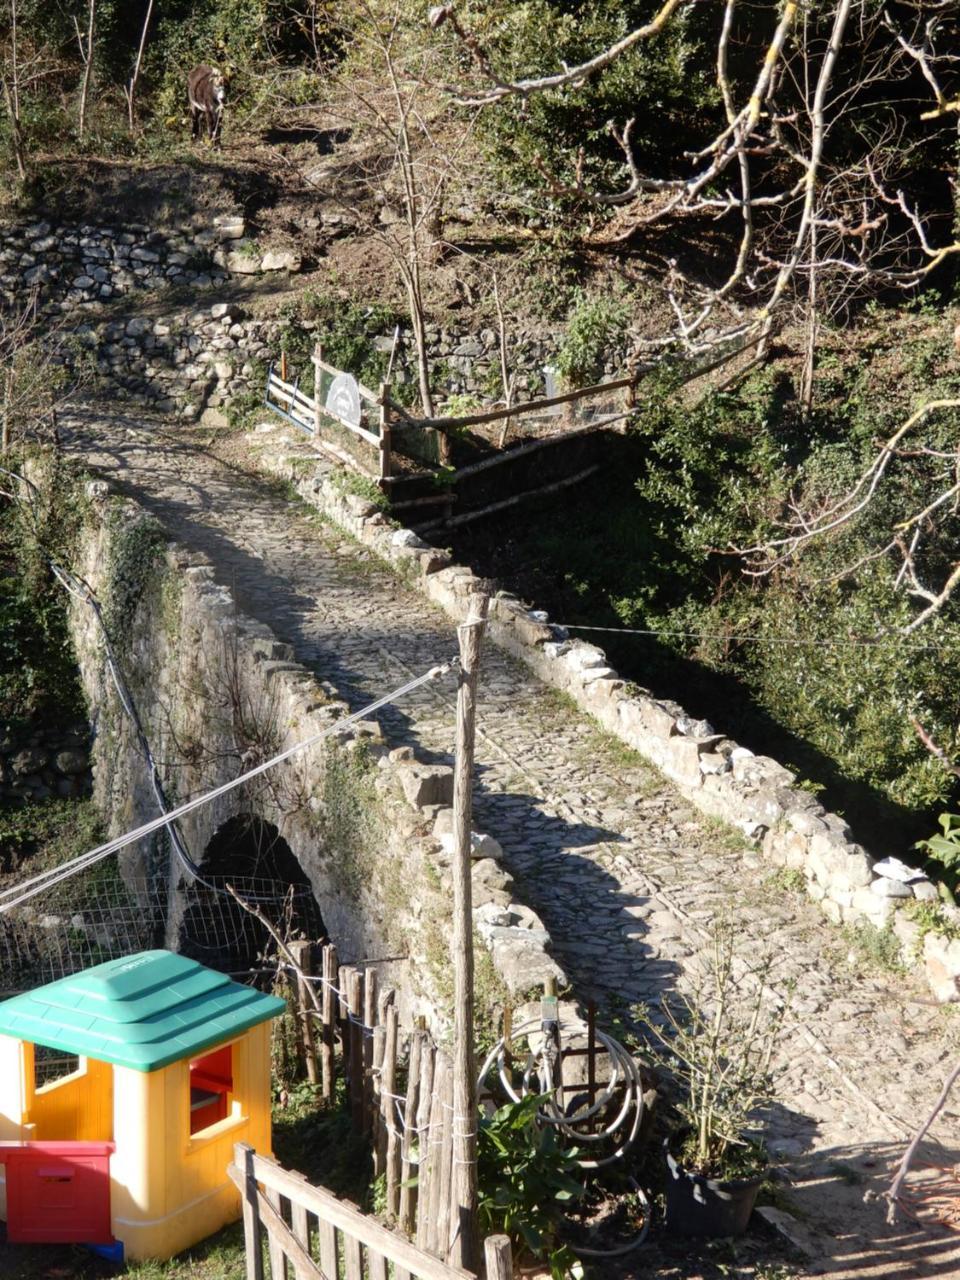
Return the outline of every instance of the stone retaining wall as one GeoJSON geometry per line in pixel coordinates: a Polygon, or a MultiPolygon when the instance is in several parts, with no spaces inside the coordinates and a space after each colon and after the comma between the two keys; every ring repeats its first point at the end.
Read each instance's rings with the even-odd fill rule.
{"type": "MultiPolygon", "coordinates": [[[[922,958],[926,976],[938,1000],[956,1000],[960,989],[960,939],[960,909],[941,906],[941,929],[926,929],[902,907],[915,901],[937,902],[936,888],[919,871],[909,884],[874,871],[877,859],[856,842],[844,819],[825,810],[812,794],[796,785],[796,776],[771,758],[758,756],[685,712],[677,703],[659,698],[620,679],[599,647],[571,637],[511,594],[498,590],[490,604],[490,639],[528,664],[546,683],[566,693],[603,728],[648,759],[700,809],[738,828],[771,863],[801,872],[808,892],[832,923],[892,928],[899,940],[904,962],[912,965],[922,958]]],[[[367,546],[458,622],[467,616],[470,596],[484,585],[468,567],[453,563],[449,554],[425,542],[411,530],[400,528],[364,499],[341,492],[331,481],[332,466],[270,421],[250,435],[251,446],[266,469],[290,482],[302,497],[367,546]]]]}
{"type": "MultiPolygon", "coordinates": [[[[223,302],[217,292],[229,283],[268,273],[298,273],[302,262],[296,249],[262,249],[248,235],[240,215],[221,215],[208,224],[199,221],[174,230],[138,224],[0,223],[0,307],[27,299],[36,289],[42,309],[62,317],[68,332],[77,331],[82,345],[93,353],[98,371],[112,380],[131,401],[190,420],[205,414],[212,421],[233,396],[262,388],[262,364],[279,357],[278,335],[289,321],[246,318],[242,302],[223,302]],[[174,286],[198,291],[193,306],[183,306],[163,296],[174,286]],[[110,316],[110,309],[142,294],[145,305],[136,315],[110,316]]],[[[501,397],[499,335],[491,328],[474,329],[449,322],[428,324],[426,332],[439,400],[458,394],[489,400],[501,397]]],[[[553,362],[564,337],[560,331],[538,331],[522,327],[509,332],[509,359],[516,397],[542,395],[545,366],[553,362]]],[[[402,327],[394,380],[415,382],[412,332],[402,327]]],[[[366,335],[374,347],[386,353],[393,347],[393,334],[370,330],[366,335]]],[[[622,368],[626,347],[609,351],[604,373],[612,376],[622,368]]],[[[322,337],[322,327],[307,320],[301,327],[322,337]]]]}
{"type": "Polygon", "coordinates": [[[44,800],[53,797],[73,797],[89,793],[91,780],[89,750],[90,732],[86,723],[80,722],[61,727],[21,731],[0,725],[0,800],[44,800]]]}
{"type": "MultiPolygon", "coordinates": [[[[219,421],[233,398],[251,392],[263,393],[266,365],[279,359],[281,335],[288,323],[274,318],[247,317],[242,303],[215,302],[204,308],[193,307],[113,319],[85,320],[75,328],[79,344],[92,354],[99,374],[133,403],[188,420],[219,421]]],[[[470,394],[481,400],[495,398],[499,384],[499,344],[492,329],[474,333],[431,324],[426,331],[437,376],[436,389],[440,402],[455,394],[470,394]]],[[[560,337],[526,332],[516,335],[510,349],[518,394],[534,396],[544,394],[544,366],[554,359],[560,337]]],[[[400,356],[394,374],[395,382],[414,381],[411,334],[401,331],[400,356]]],[[[390,351],[394,336],[370,332],[367,336],[375,350],[390,351]]],[[[322,328],[317,322],[304,321],[301,329],[322,339],[322,328]]],[[[617,358],[615,352],[608,365],[612,374],[617,358]]]]}
{"type": "Polygon", "coordinates": [[[46,220],[28,223],[0,223],[0,306],[40,288],[42,304],[51,312],[69,312],[144,291],[183,286],[199,289],[224,284],[232,278],[301,269],[300,255],[293,249],[263,250],[245,234],[244,220],[238,215],[219,215],[210,222],[200,221],[174,229],[132,223],[123,225],[56,223],[46,220]]]}

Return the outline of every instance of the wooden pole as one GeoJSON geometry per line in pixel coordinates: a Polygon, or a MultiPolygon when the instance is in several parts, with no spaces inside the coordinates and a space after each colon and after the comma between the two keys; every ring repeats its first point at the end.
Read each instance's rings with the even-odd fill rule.
{"type": "Polygon", "coordinates": [[[375,1109],[373,1072],[375,1047],[373,1031],[377,1023],[377,1004],[378,976],[376,970],[368,968],[364,970],[364,978],[361,1038],[361,1047],[363,1067],[362,1088],[362,1132],[369,1134],[374,1127],[374,1113],[375,1109]]]}
{"type": "MultiPolygon", "coordinates": [[[[381,482],[387,479],[391,474],[392,468],[391,457],[392,447],[391,432],[390,383],[385,382],[380,385],[380,424],[379,459],[380,463],[379,474],[381,482]]],[[[387,487],[381,484],[382,489],[387,487]]]]}
{"type": "Polygon", "coordinates": [[[234,1148],[234,1162],[242,1171],[244,1176],[243,1199],[243,1209],[245,1252],[245,1270],[246,1280],[264,1280],[263,1254],[261,1249],[259,1216],[256,1179],[254,1171],[254,1149],[245,1143],[237,1143],[234,1148]]]}
{"type": "Polygon", "coordinates": [[[421,1053],[419,1093],[416,1115],[418,1153],[418,1184],[416,1190],[416,1245],[426,1249],[428,1215],[430,1194],[430,1176],[432,1168],[432,1145],[434,1136],[431,1125],[434,1102],[434,1085],[435,1049],[433,1043],[425,1034],[421,1053]]]}
{"type": "Polygon", "coordinates": [[[320,436],[321,414],[321,364],[322,350],[319,341],[314,348],[313,361],[315,375],[314,382],[314,432],[315,436],[320,436]]]}
{"type": "Polygon", "coordinates": [[[312,944],[305,939],[289,942],[289,949],[297,968],[298,1009],[300,1026],[300,1040],[308,1081],[312,1084],[316,1084],[318,1080],[317,1059],[311,1014],[314,1007],[308,987],[307,977],[313,974],[312,959],[312,944]]]}
{"type": "Polygon", "coordinates": [[[350,1060],[350,1088],[351,1108],[353,1127],[356,1132],[364,1132],[364,1046],[363,1041],[364,975],[361,970],[351,969],[348,985],[350,1060]]]}
{"type": "Polygon", "coordinates": [[[386,1158],[385,1162],[387,1211],[392,1218],[397,1218],[399,1211],[400,1179],[400,1145],[398,1139],[398,1131],[396,1103],[396,1067],[398,1043],[398,1011],[394,1005],[387,1009],[386,1040],[381,1073],[381,1099],[382,1113],[386,1135],[386,1158]]]}
{"type": "MultiPolygon", "coordinates": [[[[421,1071],[421,1062],[426,1036],[417,1029],[412,1035],[409,1059],[407,1088],[403,1112],[399,1210],[399,1226],[401,1231],[409,1237],[415,1228],[416,1191],[412,1184],[412,1158],[414,1146],[421,1147],[415,1130],[421,1071]]],[[[391,1123],[396,1126],[399,1113],[395,1107],[390,1114],[391,1123]]]]}
{"type": "Polygon", "coordinates": [[[494,1235],[486,1238],[484,1245],[486,1272],[486,1280],[512,1280],[513,1270],[511,1246],[509,1237],[505,1235],[494,1235]]]}
{"type": "Polygon", "coordinates": [[[338,973],[338,960],[335,946],[328,944],[323,948],[322,959],[322,999],[321,1018],[322,1030],[321,1063],[322,1096],[325,1102],[332,1102],[335,1090],[335,1055],[334,1051],[336,1014],[335,1009],[335,989],[338,973]]]}
{"type": "Polygon", "coordinates": [[[452,945],[454,964],[453,1118],[452,1239],[449,1261],[464,1270],[477,1271],[479,1260],[479,1240],[477,1222],[476,1132],[478,1120],[474,1039],[474,985],[471,852],[472,797],[477,697],[482,642],[490,599],[481,593],[473,597],[467,621],[458,628],[461,667],[458,692],[453,807],[453,918],[452,945]]]}

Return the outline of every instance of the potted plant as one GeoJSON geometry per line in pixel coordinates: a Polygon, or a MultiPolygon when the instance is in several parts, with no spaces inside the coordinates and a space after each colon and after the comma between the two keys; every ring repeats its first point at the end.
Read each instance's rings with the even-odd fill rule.
{"type": "Polygon", "coordinates": [[[676,1086],[674,1105],[681,1121],[675,1134],[665,1142],[667,1227],[673,1233],[688,1236],[732,1236],[744,1233],[766,1168],[763,1140],[764,1114],[774,1100],[773,1055],[782,1027],[786,1006],[766,987],[769,959],[751,970],[736,962],[733,927],[724,922],[715,926],[707,968],[696,990],[672,1007],[664,1000],[665,1028],[649,1024],[661,1043],[660,1060],[667,1068],[676,1086]]]}

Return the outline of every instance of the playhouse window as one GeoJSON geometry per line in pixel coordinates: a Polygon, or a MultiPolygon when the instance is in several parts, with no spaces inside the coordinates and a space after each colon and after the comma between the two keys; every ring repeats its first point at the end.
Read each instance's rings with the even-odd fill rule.
{"type": "Polygon", "coordinates": [[[55,1086],[83,1070],[85,1063],[80,1056],[42,1045],[34,1045],[34,1086],[36,1090],[55,1086]]]}
{"type": "Polygon", "coordinates": [[[190,1060],[190,1134],[194,1135],[225,1119],[228,1115],[230,1095],[233,1091],[233,1067],[232,1046],[228,1045],[196,1059],[190,1060]]]}

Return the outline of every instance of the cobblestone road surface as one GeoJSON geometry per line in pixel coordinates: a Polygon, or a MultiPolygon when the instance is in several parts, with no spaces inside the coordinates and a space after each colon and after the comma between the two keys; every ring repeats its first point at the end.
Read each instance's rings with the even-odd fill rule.
{"type": "MultiPolygon", "coordinates": [[[[801,1218],[815,1240],[814,1274],[880,1278],[960,1275],[960,1235],[885,1227],[883,1203],[876,1200],[917,1121],[928,1111],[959,1048],[954,1012],[932,1007],[925,990],[911,979],[876,968],[802,896],[781,886],[755,854],[697,814],[657,773],[636,763],[514,659],[487,646],[481,701],[476,825],[499,839],[523,897],[540,913],[580,998],[651,1003],[695,969],[716,913],[731,911],[746,957],[773,950],[777,985],[795,987],[773,1148],[783,1165],[785,1206],[801,1218]]],[[[309,665],[357,705],[455,651],[452,623],[364,550],[252,473],[252,460],[218,456],[179,428],[99,411],[75,417],[70,445],[156,515],[175,538],[209,556],[242,609],[266,623],[309,665]]],[[[380,717],[393,744],[411,743],[424,758],[449,760],[453,741],[452,690],[427,687],[380,717]]],[[[960,1159],[955,1107],[934,1130],[946,1146],[926,1148],[927,1159],[948,1167],[960,1159]]]]}

